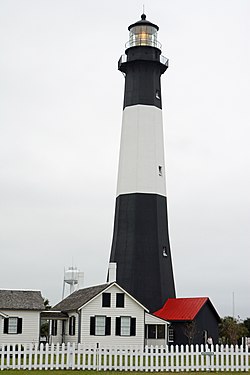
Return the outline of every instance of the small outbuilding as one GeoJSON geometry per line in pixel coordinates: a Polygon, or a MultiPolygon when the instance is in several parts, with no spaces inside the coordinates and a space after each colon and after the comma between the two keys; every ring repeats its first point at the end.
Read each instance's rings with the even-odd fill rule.
{"type": "Polygon", "coordinates": [[[168,299],[163,307],[154,313],[154,315],[163,319],[164,319],[170,323],[169,330],[169,336],[168,341],[174,345],[197,344],[206,344],[208,337],[212,338],[214,344],[217,344],[219,335],[218,331],[218,327],[220,320],[220,318],[216,310],[208,297],[202,297],[198,298],[172,298],[168,299]]]}
{"type": "Polygon", "coordinates": [[[43,309],[44,311],[44,302],[40,291],[34,290],[16,290],[0,289],[0,345],[9,344],[34,344],[39,343],[40,331],[40,314],[43,309]]]}

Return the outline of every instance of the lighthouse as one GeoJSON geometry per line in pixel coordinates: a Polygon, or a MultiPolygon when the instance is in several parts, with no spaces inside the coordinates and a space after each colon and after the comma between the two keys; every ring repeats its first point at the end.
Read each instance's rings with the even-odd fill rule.
{"type": "Polygon", "coordinates": [[[157,39],[158,26],[147,20],[146,15],[142,14],[141,19],[128,27],[129,33],[129,40],[125,47],[125,54],[120,57],[117,68],[123,73],[125,80],[122,126],[118,174],[117,191],[112,245],[110,257],[110,262],[116,263],[117,267],[116,281],[121,286],[152,312],[161,308],[168,298],[175,298],[175,288],[168,229],[166,189],[166,172],[164,158],[161,82],[161,76],[168,69],[168,60],[161,53],[161,45],[157,39]]]}

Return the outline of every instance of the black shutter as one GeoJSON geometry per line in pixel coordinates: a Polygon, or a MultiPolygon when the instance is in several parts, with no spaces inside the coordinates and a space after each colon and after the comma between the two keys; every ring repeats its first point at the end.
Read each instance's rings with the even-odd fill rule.
{"type": "Polygon", "coordinates": [[[75,336],[75,322],[76,320],[75,316],[71,316],[69,320],[69,335],[73,336],[74,334],[75,336]]]}
{"type": "Polygon", "coordinates": [[[69,335],[72,335],[72,317],[70,317],[69,320],[69,335]]]}
{"type": "Polygon", "coordinates": [[[4,334],[8,334],[8,330],[9,318],[5,318],[4,321],[4,328],[3,332],[4,334]]]}
{"type": "Polygon", "coordinates": [[[17,325],[17,334],[21,334],[22,332],[22,318],[18,318],[17,325]]]}
{"type": "Polygon", "coordinates": [[[106,317],[105,333],[105,335],[110,335],[111,333],[111,317],[106,317]]]}
{"type": "Polygon", "coordinates": [[[52,320],[52,325],[51,334],[52,336],[56,336],[57,334],[57,320],[52,320]]]}
{"type": "Polygon", "coordinates": [[[72,318],[72,335],[75,335],[75,330],[76,322],[76,318],[74,315],[72,318]]]}
{"type": "Polygon", "coordinates": [[[116,336],[120,336],[121,332],[121,319],[120,317],[116,317],[116,334],[115,332],[116,336]]]}
{"type": "Polygon", "coordinates": [[[130,332],[130,336],[136,336],[136,318],[131,318],[130,332]]]}
{"type": "Polygon", "coordinates": [[[95,317],[91,316],[93,317],[90,317],[90,335],[95,335],[95,317]]]}

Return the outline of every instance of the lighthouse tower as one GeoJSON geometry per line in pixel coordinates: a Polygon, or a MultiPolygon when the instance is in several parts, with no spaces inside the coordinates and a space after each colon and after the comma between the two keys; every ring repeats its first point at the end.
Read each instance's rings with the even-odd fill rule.
{"type": "Polygon", "coordinates": [[[122,55],[118,63],[118,67],[125,77],[125,85],[121,139],[114,227],[110,261],[117,264],[117,272],[116,279],[119,284],[152,312],[161,308],[167,299],[175,297],[175,290],[168,231],[167,207],[166,194],[162,115],[161,76],[166,70],[168,66],[168,60],[161,55],[161,46],[157,39],[158,26],[148,21],[143,13],[140,20],[129,26],[129,40],[126,46],[125,55],[122,55]]]}

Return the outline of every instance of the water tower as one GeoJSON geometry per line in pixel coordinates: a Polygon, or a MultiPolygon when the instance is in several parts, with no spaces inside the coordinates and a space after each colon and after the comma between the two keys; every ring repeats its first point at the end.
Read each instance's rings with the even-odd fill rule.
{"type": "Polygon", "coordinates": [[[79,289],[79,287],[83,286],[83,283],[84,273],[82,272],[76,267],[71,266],[66,270],[64,270],[63,290],[62,297],[63,299],[64,297],[66,284],[70,285],[69,286],[69,294],[72,294],[74,291],[79,289]]]}

